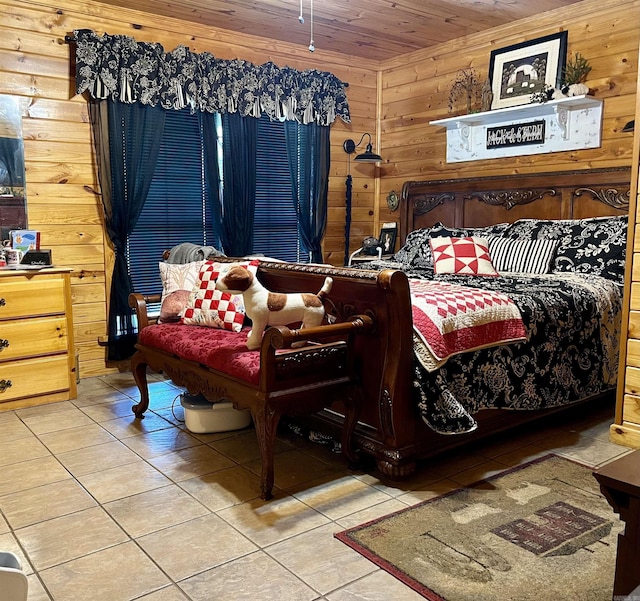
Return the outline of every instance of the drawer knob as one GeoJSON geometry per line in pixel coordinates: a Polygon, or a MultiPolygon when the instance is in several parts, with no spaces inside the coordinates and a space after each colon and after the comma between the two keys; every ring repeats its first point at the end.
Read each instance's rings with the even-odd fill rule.
{"type": "Polygon", "coordinates": [[[0,307],[2,307],[6,305],[6,300],[4,298],[0,298],[0,307]]]}
{"type": "Polygon", "coordinates": [[[0,339],[0,352],[9,346],[10,342],[6,339],[0,339]]]}
{"type": "Polygon", "coordinates": [[[12,384],[11,380],[7,380],[4,379],[0,380],[0,393],[2,393],[12,386],[12,384]]]}

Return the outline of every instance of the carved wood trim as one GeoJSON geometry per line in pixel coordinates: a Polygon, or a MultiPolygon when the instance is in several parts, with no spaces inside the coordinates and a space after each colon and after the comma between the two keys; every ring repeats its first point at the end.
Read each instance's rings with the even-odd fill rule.
{"type": "Polygon", "coordinates": [[[588,193],[592,198],[616,209],[624,210],[628,210],[630,201],[630,188],[623,192],[616,188],[602,188],[598,190],[591,188],[577,188],[573,193],[573,197],[578,197],[588,193]]]}
{"type": "Polygon", "coordinates": [[[439,205],[443,204],[446,202],[450,202],[454,201],[455,197],[453,194],[445,193],[444,194],[432,195],[418,195],[413,200],[413,214],[424,214],[429,212],[439,205]]]}
{"type": "Polygon", "coordinates": [[[155,371],[161,371],[167,374],[176,385],[186,388],[192,394],[201,393],[211,402],[230,397],[228,390],[224,385],[218,384],[214,384],[190,370],[188,367],[182,368],[174,361],[164,362],[163,369],[157,370],[151,360],[148,365],[155,371]]]}
{"type": "Polygon", "coordinates": [[[459,188],[461,184],[472,182],[474,183],[479,180],[486,181],[496,181],[503,185],[508,181],[517,178],[529,177],[550,179],[554,177],[579,177],[585,174],[589,175],[602,174],[605,176],[608,174],[623,174],[630,176],[630,167],[609,167],[611,168],[583,169],[578,169],[566,171],[558,171],[535,173],[530,174],[496,175],[481,177],[476,175],[472,177],[419,180],[406,181],[403,185],[403,190],[401,198],[409,200],[414,197],[412,190],[419,187],[437,185],[447,185],[448,188],[453,189],[459,188]]]}
{"type": "Polygon", "coordinates": [[[379,400],[379,405],[381,424],[384,436],[391,439],[395,438],[395,435],[392,416],[392,399],[389,391],[386,387],[382,392],[382,394],[379,400]]]}
{"type": "Polygon", "coordinates": [[[373,332],[376,328],[376,311],[370,308],[359,306],[351,302],[335,301],[328,296],[323,299],[327,316],[329,316],[329,323],[339,323],[348,321],[353,317],[359,315],[365,315],[373,320],[373,332]]]}
{"type": "MultiPolygon", "coordinates": [[[[354,277],[354,275],[362,279],[373,280],[377,279],[378,272],[345,267],[336,267],[328,265],[286,263],[274,262],[260,259],[260,268],[282,271],[306,273],[334,276],[354,277]]],[[[237,262],[239,258],[217,257],[214,259],[220,262],[237,262]]]]}
{"type": "Polygon", "coordinates": [[[330,369],[337,377],[344,373],[347,365],[347,347],[345,343],[338,346],[324,347],[305,353],[297,353],[294,355],[282,355],[276,366],[276,370],[278,378],[285,378],[289,376],[298,376],[306,374],[310,371],[318,371],[321,369],[330,369]]]}
{"type": "Polygon", "coordinates": [[[524,205],[543,198],[548,195],[553,196],[557,196],[557,191],[551,187],[544,189],[526,189],[499,191],[473,192],[463,197],[465,201],[476,199],[487,204],[495,206],[503,206],[508,210],[519,205],[524,205]]]}

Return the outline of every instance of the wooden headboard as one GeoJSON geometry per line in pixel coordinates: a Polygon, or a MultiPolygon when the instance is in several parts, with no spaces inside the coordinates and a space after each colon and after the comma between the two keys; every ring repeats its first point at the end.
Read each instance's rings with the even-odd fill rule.
{"type": "Polygon", "coordinates": [[[625,214],[629,208],[631,170],[626,167],[619,168],[531,174],[425,181],[408,181],[403,186],[399,210],[400,232],[400,244],[404,243],[407,234],[416,229],[433,226],[437,221],[452,227],[478,227],[525,218],[556,219],[574,219],[625,214]]]}

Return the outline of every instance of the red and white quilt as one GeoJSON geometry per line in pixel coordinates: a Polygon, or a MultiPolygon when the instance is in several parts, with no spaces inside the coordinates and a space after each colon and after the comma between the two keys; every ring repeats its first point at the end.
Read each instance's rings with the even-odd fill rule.
{"type": "Polygon", "coordinates": [[[426,370],[433,371],[445,363],[450,356],[487,347],[526,340],[526,333],[519,309],[510,298],[499,292],[478,289],[445,282],[439,282],[409,278],[412,303],[414,350],[418,359],[426,370]]]}

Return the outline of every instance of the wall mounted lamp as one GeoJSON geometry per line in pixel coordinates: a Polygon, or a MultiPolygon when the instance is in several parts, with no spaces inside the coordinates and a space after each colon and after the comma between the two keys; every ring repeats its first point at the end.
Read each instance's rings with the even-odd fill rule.
{"type": "Polygon", "coordinates": [[[365,137],[368,136],[368,142],[366,146],[365,152],[358,155],[353,160],[360,163],[376,163],[382,161],[381,156],[373,152],[371,135],[368,133],[364,133],[357,144],[351,139],[344,140],[343,147],[344,151],[348,154],[348,164],[345,195],[346,206],[345,227],[345,247],[344,264],[347,265],[349,260],[349,247],[351,218],[352,196],[352,180],[350,164],[350,155],[354,153],[357,147],[361,145],[365,137]]]}
{"type": "Polygon", "coordinates": [[[354,158],[354,161],[362,163],[375,163],[383,160],[381,156],[373,152],[371,135],[368,133],[364,133],[357,144],[351,139],[344,140],[343,147],[344,151],[348,154],[354,153],[357,147],[361,145],[365,137],[368,136],[368,141],[365,152],[358,155],[354,158]]]}

